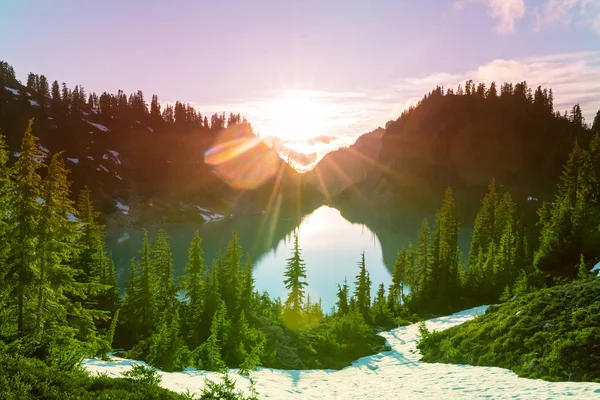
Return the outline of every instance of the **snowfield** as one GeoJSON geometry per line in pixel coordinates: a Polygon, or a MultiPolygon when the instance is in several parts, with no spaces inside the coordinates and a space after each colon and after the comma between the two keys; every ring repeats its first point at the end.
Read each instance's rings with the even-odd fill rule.
{"type": "MultiPolygon", "coordinates": [[[[424,398],[447,399],[469,399],[480,398],[503,399],[600,399],[600,383],[556,382],[519,378],[509,370],[492,367],[476,367],[465,365],[419,363],[420,355],[416,348],[419,332],[417,323],[381,333],[393,350],[362,358],[342,370],[281,370],[261,368],[251,374],[260,398],[277,399],[376,399],[385,398],[420,399],[424,398]]],[[[200,393],[206,378],[216,381],[220,380],[219,374],[189,368],[182,372],[171,373],[159,372],[162,378],[161,386],[177,392],[200,393]]],[[[104,373],[115,378],[130,369],[132,364],[144,362],[117,358],[109,362],[93,359],[84,359],[83,366],[92,373],[104,373]]],[[[426,321],[429,330],[443,330],[462,323],[484,313],[488,306],[481,306],[451,315],[426,321]]],[[[237,375],[235,368],[230,375],[236,382],[237,387],[245,391],[249,386],[248,378],[237,375]]]]}

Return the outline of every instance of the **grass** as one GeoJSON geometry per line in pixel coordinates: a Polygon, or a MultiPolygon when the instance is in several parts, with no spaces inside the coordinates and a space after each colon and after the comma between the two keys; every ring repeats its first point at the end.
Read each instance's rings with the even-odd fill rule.
{"type": "Polygon", "coordinates": [[[539,378],[551,381],[583,381],[600,382],[600,278],[584,282],[580,281],[537,291],[497,306],[490,306],[485,315],[450,329],[425,335],[418,345],[423,356],[422,361],[500,367],[510,369],[522,377],[539,378]]]}

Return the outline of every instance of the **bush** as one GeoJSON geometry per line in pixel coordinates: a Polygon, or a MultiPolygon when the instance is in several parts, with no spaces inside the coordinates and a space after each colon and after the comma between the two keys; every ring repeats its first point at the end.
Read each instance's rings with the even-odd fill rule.
{"type": "Polygon", "coordinates": [[[521,296],[500,306],[490,307],[485,315],[445,331],[423,334],[418,346],[423,356],[422,361],[504,367],[510,369],[522,377],[537,378],[555,381],[587,381],[600,382],[600,361],[598,357],[600,338],[600,278],[592,281],[577,281],[568,285],[557,286],[521,296]]]}

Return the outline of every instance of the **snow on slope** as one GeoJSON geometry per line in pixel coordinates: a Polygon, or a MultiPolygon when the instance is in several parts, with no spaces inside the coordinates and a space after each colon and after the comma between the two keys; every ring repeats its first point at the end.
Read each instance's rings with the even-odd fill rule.
{"type": "MultiPolygon", "coordinates": [[[[252,374],[260,398],[285,399],[374,399],[387,398],[418,399],[426,398],[445,399],[467,399],[482,398],[505,399],[600,399],[600,383],[556,382],[519,378],[509,370],[492,367],[477,367],[462,365],[419,363],[420,355],[415,346],[420,333],[416,324],[381,333],[393,350],[358,359],[350,366],[340,371],[328,370],[281,370],[261,368],[252,374]]],[[[179,392],[189,391],[199,393],[204,385],[205,378],[217,381],[221,378],[217,373],[196,370],[189,368],[182,372],[174,373],[159,372],[162,377],[161,386],[179,392]]],[[[130,369],[132,364],[144,362],[116,358],[110,362],[87,358],[83,364],[87,370],[115,377],[130,369]]],[[[429,330],[443,330],[472,319],[475,315],[484,313],[487,306],[482,306],[456,313],[450,316],[427,320],[429,330]]],[[[231,378],[235,380],[238,388],[245,390],[249,387],[248,379],[236,374],[237,370],[231,370],[231,378]]]]}
{"type": "Polygon", "coordinates": [[[105,132],[108,132],[109,130],[106,126],[99,124],[91,122],[87,120],[84,120],[84,121],[98,129],[105,132]]]}
{"type": "Polygon", "coordinates": [[[19,95],[19,90],[5,86],[4,88],[9,91],[14,95],[19,95]]]}

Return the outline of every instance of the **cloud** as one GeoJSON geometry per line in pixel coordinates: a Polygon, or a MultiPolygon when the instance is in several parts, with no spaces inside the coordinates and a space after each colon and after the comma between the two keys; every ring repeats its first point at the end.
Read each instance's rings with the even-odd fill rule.
{"type": "Polygon", "coordinates": [[[599,35],[600,35],[600,14],[598,14],[594,20],[593,24],[592,25],[593,30],[599,35]]]}
{"type": "Polygon", "coordinates": [[[559,24],[566,26],[576,25],[585,27],[594,31],[600,35],[600,0],[544,0],[539,4],[534,5],[532,0],[508,0],[456,0],[454,4],[455,9],[461,10],[469,3],[486,5],[488,15],[497,21],[496,31],[501,34],[508,34],[516,32],[516,21],[523,19],[527,14],[534,19],[533,31],[539,31],[544,27],[559,24]]]}
{"type": "MultiPolygon", "coordinates": [[[[531,88],[539,86],[553,88],[555,109],[562,111],[571,109],[574,104],[580,103],[587,122],[591,122],[600,105],[600,51],[589,51],[533,56],[521,59],[494,59],[480,65],[475,65],[460,72],[452,73],[441,71],[427,75],[407,77],[388,82],[379,86],[358,88],[352,87],[352,91],[332,92],[313,91],[311,95],[323,110],[319,109],[319,125],[315,131],[304,137],[278,137],[279,127],[268,107],[282,97],[285,93],[269,93],[260,98],[243,100],[222,104],[191,104],[204,114],[226,111],[240,113],[246,117],[257,132],[286,158],[288,153],[294,160],[297,168],[304,171],[310,169],[327,153],[340,147],[349,146],[361,135],[385,124],[390,120],[397,119],[404,109],[417,101],[437,86],[456,89],[459,84],[469,79],[489,85],[493,80],[497,83],[527,81],[531,88]]],[[[300,113],[288,123],[297,125],[302,117],[300,113]]]]}
{"type": "Polygon", "coordinates": [[[535,30],[538,31],[545,25],[551,25],[560,24],[567,26],[574,24],[588,27],[596,32],[600,34],[600,28],[596,27],[596,22],[600,16],[600,1],[596,0],[547,0],[543,7],[537,6],[533,8],[533,13],[536,19],[535,30]]]}
{"type": "Polygon", "coordinates": [[[524,0],[457,0],[454,4],[455,9],[463,9],[467,3],[478,3],[486,5],[488,9],[487,12],[491,17],[497,20],[496,30],[498,33],[505,34],[514,33],[516,20],[520,20],[524,17],[526,8],[524,0]]]}

